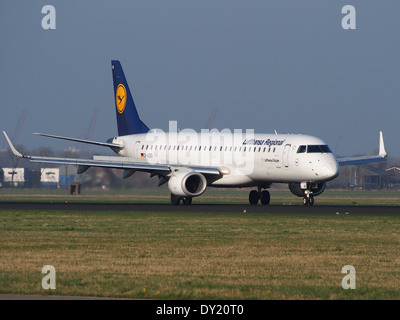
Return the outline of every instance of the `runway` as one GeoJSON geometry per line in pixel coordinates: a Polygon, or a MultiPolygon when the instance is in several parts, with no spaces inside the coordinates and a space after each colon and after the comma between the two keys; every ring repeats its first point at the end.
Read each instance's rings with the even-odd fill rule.
{"type": "Polygon", "coordinates": [[[78,211],[116,211],[149,212],[189,212],[230,213],[248,213],[267,214],[271,213],[286,214],[343,214],[394,215],[400,215],[400,206],[351,206],[329,205],[316,205],[312,206],[296,205],[272,205],[264,206],[260,205],[238,204],[203,204],[181,205],[143,203],[93,203],[69,202],[0,202],[0,210],[35,210],[78,211]]]}

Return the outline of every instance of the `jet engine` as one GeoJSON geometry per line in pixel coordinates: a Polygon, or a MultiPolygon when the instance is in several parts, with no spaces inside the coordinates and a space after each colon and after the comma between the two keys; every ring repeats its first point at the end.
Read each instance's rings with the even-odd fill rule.
{"type": "Polygon", "coordinates": [[[199,196],[204,193],[207,186],[207,181],[203,175],[199,173],[192,171],[177,171],[170,178],[168,182],[168,187],[172,194],[176,196],[183,197],[194,197],[199,196]]]}
{"type": "Polygon", "coordinates": [[[324,189],[325,191],[326,184],[325,182],[319,183],[314,183],[308,182],[310,183],[289,183],[289,188],[291,192],[295,195],[299,197],[306,197],[308,192],[313,196],[317,196],[323,193],[324,189]]]}

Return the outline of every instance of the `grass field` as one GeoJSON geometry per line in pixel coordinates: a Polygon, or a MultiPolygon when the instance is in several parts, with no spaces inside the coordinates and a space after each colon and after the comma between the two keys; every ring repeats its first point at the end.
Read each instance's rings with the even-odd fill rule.
{"type": "MultiPolygon", "coordinates": [[[[400,299],[400,216],[327,214],[300,215],[235,213],[151,212],[92,212],[18,211],[0,210],[0,294],[72,295],[162,299],[400,299]],[[56,290],[44,290],[40,284],[44,276],[41,272],[43,265],[53,265],[56,270],[56,290]],[[344,290],[340,284],[344,276],[341,272],[344,265],[353,265],[356,270],[356,290],[344,290]]],[[[348,199],[359,203],[373,197],[369,196],[348,199]]],[[[396,202],[394,194],[389,194],[386,199],[396,202]]],[[[96,195],[86,195],[90,198],[96,195]]]]}

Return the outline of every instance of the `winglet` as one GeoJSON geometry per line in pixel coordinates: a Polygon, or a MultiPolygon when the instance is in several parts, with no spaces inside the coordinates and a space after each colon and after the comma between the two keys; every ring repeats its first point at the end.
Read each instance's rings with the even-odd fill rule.
{"type": "Polygon", "coordinates": [[[15,156],[22,158],[29,158],[23,155],[19,152],[16,149],[13,145],[11,141],[5,131],[3,131],[3,133],[12,151],[15,156]]]}
{"type": "Polygon", "coordinates": [[[380,156],[384,158],[388,155],[387,154],[384,144],[383,135],[382,131],[380,131],[380,135],[379,148],[379,156],[380,156]]]}

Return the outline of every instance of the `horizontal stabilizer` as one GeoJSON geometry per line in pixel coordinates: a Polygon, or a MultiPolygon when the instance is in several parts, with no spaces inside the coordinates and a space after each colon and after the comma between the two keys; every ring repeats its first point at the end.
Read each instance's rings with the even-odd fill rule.
{"type": "Polygon", "coordinates": [[[125,146],[118,144],[106,142],[100,142],[74,138],[58,136],[54,135],[39,133],[33,133],[36,135],[53,138],[71,141],[89,144],[95,145],[108,147],[113,148],[117,148],[121,149],[125,146]]]}

